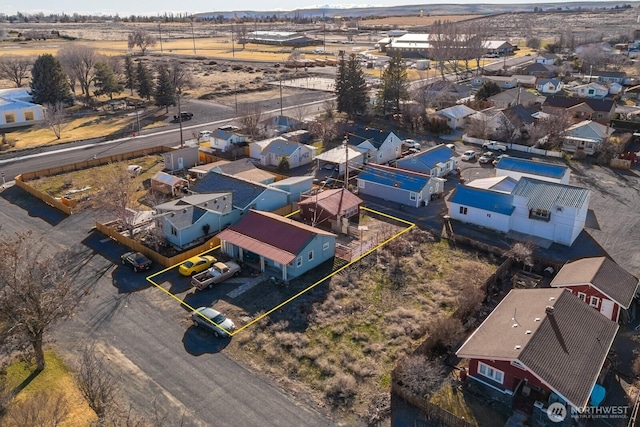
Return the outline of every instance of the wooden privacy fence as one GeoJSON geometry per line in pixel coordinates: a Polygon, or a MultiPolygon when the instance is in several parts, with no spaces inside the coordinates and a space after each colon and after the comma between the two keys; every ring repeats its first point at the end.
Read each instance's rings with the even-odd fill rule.
{"type": "Polygon", "coordinates": [[[34,188],[23,181],[23,176],[22,174],[15,177],[15,185],[37,198],[41,200],[45,203],[61,211],[67,215],[69,215],[73,212],[71,206],[64,204],[62,200],[59,200],[45,193],[34,188]]]}

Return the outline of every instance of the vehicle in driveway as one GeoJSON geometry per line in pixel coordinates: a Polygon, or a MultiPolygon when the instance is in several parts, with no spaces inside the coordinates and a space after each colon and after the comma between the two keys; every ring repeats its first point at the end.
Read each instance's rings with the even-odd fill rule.
{"type": "Polygon", "coordinates": [[[444,145],[446,146],[446,147],[454,151],[456,150],[455,144],[451,143],[448,143],[444,145]]]}
{"type": "Polygon", "coordinates": [[[498,143],[498,142],[493,141],[491,142],[486,142],[481,145],[483,149],[499,151],[504,152],[506,152],[508,148],[505,144],[498,143]]]}
{"type": "Polygon", "coordinates": [[[476,152],[473,150],[468,150],[464,152],[461,157],[461,160],[466,161],[470,161],[476,158],[476,152]]]}
{"type": "Polygon", "coordinates": [[[241,268],[237,263],[231,261],[214,263],[212,267],[200,273],[193,275],[191,279],[192,285],[199,290],[207,288],[212,288],[215,284],[220,283],[233,276],[239,275],[241,268]]]}
{"type": "Polygon", "coordinates": [[[148,270],[151,266],[153,262],[140,252],[131,251],[121,255],[121,262],[123,265],[127,265],[131,266],[134,272],[148,270]]]}
{"type": "Polygon", "coordinates": [[[401,144],[407,147],[419,150],[421,149],[421,144],[418,142],[412,139],[405,139],[401,144]]]}
{"type": "Polygon", "coordinates": [[[228,337],[236,328],[234,322],[218,311],[209,307],[200,307],[192,312],[192,319],[195,326],[204,328],[213,333],[217,337],[228,337]]]}
{"type": "Polygon", "coordinates": [[[488,164],[492,163],[495,158],[495,155],[491,152],[486,152],[482,154],[482,155],[478,160],[479,163],[484,164],[488,164]]]}
{"type": "Polygon", "coordinates": [[[208,255],[199,255],[188,259],[179,266],[179,273],[185,276],[191,276],[195,274],[203,271],[207,269],[213,265],[217,260],[215,257],[208,255]]]}

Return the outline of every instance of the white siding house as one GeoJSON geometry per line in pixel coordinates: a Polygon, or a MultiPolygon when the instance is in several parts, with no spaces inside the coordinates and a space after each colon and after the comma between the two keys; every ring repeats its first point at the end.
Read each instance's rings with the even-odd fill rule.
{"type": "Polygon", "coordinates": [[[31,96],[27,90],[23,89],[0,89],[0,128],[10,128],[34,125],[44,120],[45,114],[44,110],[42,106],[31,102],[31,96]]]}
{"type": "Polygon", "coordinates": [[[453,196],[450,201],[449,212],[449,216],[453,219],[506,233],[510,230],[511,215],[514,210],[511,195],[500,192],[484,189],[468,187],[463,185],[458,185],[453,196]]]}

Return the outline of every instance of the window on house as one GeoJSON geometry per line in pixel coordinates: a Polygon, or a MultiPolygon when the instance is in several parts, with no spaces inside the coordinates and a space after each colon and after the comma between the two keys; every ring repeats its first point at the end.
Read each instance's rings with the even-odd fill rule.
{"type": "Polygon", "coordinates": [[[6,113],[4,117],[5,117],[5,123],[10,124],[15,123],[15,115],[12,113],[6,113]]]}
{"type": "Polygon", "coordinates": [[[171,234],[175,236],[177,236],[177,230],[175,226],[171,226],[171,234]]]}
{"type": "Polygon", "coordinates": [[[589,305],[593,307],[597,307],[599,306],[600,298],[593,296],[590,297],[589,305]]]}
{"type": "Polygon", "coordinates": [[[30,111],[25,111],[24,114],[24,120],[27,121],[33,121],[35,120],[34,116],[34,112],[30,111]]]}
{"type": "Polygon", "coordinates": [[[299,267],[302,265],[302,257],[298,257],[296,260],[296,264],[298,268],[299,267]]]}
{"type": "Polygon", "coordinates": [[[410,192],[410,200],[415,201],[417,197],[417,194],[414,192],[410,192]]]}
{"type": "Polygon", "coordinates": [[[465,207],[461,206],[459,212],[460,214],[467,215],[467,211],[468,211],[467,207],[465,207]]]}
{"type": "Polygon", "coordinates": [[[482,375],[498,383],[502,384],[504,380],[504,373],[482,362],[478,362],[478,372],[482,375]]]}
{"type": "Polygon", "coordinates": [[[314,259],[314,251],[312,250],[308,252],[308,260],[311,261],[314,259]]]}
{"type": "Polygon", "coordinates": [[[490,218],[491,217],[491,213],[487,213],[487,217],[490,218]]]}
{"type": "Polygon", "coordinates": [[[328,250],[330,245],[329,246],[329,242],[325,242],[323,245],[323,251],[328,250]]]}
{"type": "Polygon", "coordinates": [[[544,221],[550,221],[550,213],[548,210],[542,209],[533,209],[531,210],[530,211],[529,218],[532,219],[544,221]]]}
{"type": "Polygon", "coordinates": [[[582,292],[578,292],[577,297],[578,295],[578,298],[584,301],[586,301],[586,294],[582,292]]]}

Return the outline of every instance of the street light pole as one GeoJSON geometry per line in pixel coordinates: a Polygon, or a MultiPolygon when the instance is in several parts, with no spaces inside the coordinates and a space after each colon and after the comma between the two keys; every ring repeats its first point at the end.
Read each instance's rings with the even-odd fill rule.
{"type": "Polygon", "coordinates": [[[283,114],[283,105],[282,88],[282,79],[280,79],[280,115],[282,118],[283,114]]]}
{"type": "Polygon", "coordinates": [[[193,20],[191,20],[191,28],[192,34],[193,46],[193,50],[195,56],[196,54],[196,47],[195,38],[194,29],[193,20]]]}
{"type": "Polygon", "coordinates": [[[182,121],[181,107],[180,100],[180,92],[176,90],[177,96],[178,111],[178,115],[180,134],[180,147],[183,148],[184,146],[183,130],[182,121]]]}

